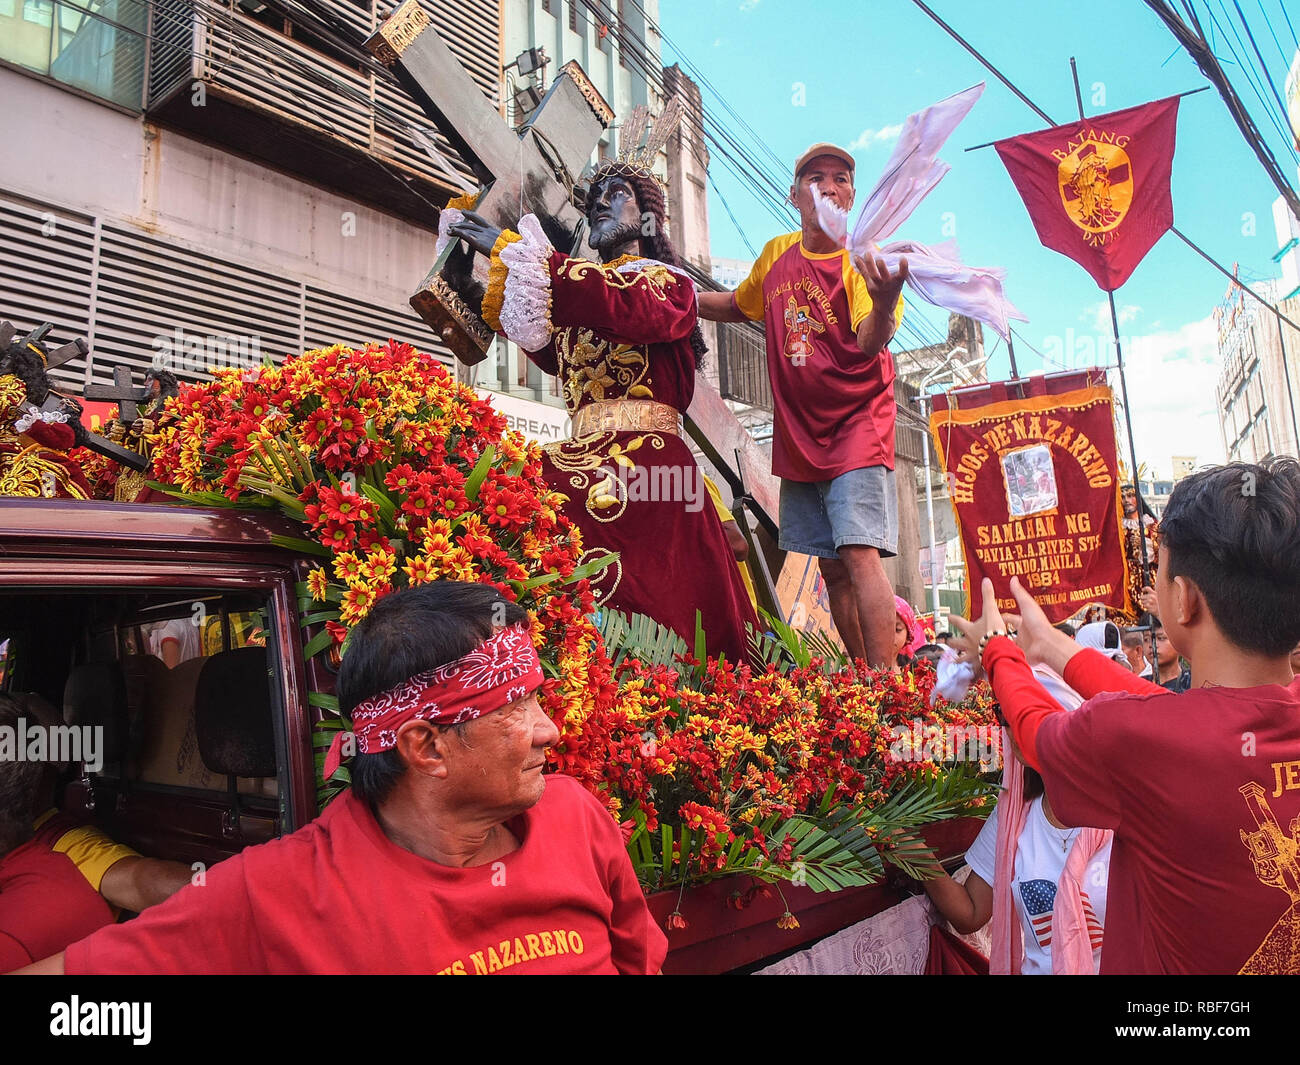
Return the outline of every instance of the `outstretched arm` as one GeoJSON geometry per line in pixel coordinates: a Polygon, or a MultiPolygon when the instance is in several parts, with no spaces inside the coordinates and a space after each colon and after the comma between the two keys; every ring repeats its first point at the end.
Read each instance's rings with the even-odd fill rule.
{"type": "MultiPolygon", "coordinates": [[[[991,633],[1002,633],[986,639],[982,654],[982,662],[1009,728],[1027,764],[1036,770],[1040,768],[1035,742],[1039,728],[1051,714],[1063,712],[1063,708],[1037,681],[1021,648],[1005,635],[1008,627],[997,606],[997,601],[991,580],[985,578],[982,584],[983,613],[978,620],[971,622],[952,616],[949,620],[968,638],[982,640],[991,633]]],[[[1024,616],[1040,609],[1014,576],[1010,585],[1024,616]]]]}
{"type": "Polygon", "coordinates": [[[1005,620],[1018,631],[1018,644],[1029,663],[1046,665],[1052,669],[1086,700],[1104,692],[1129,692],[1135,694],[1157,694],[1163,691],[1159,686],[1146,681],[1094,650],[1081,648],[1079,644],[1055,627],[1031,596],[1020,587],[1018,580],[1013,578],[1012,589],[1021,612],[1020,616],[1008,615],[1005,620]]]}
{"type": "Polygon", "coordinates": [[[193,874],[191,868],[183,863],[140,856],[123,857],[113,864],[104,875],[100,885],[100,892],[111,905],[138,913],[166,900],[190,882],[193,874]]]}
{"type": "Polygon", "coordinates": [[[941,871],[936,877],[923,881],[922,885],[927,895],[945,919],[961,934],[971,934],[986,925],[992,914],[992,888],[977,874],[971,871],[965,883],[958,883],[945,871],[941,871]]]}
{"type": "Polygon", "coordinates": [[[65,974],[64,959],[64,954],[61,952],[57,954],[35,962],[23,968],[14,971],[10,975],[28,976],[39,975],[56,975],[61,976],[65,974]]]}
{"type": "Polygon", "coordinates": [[[618,343],[636,344],[680,340],[689,335],[699,317],[694,286],[686,276],[659,264],[624,273],[610,266],[564,255],[552,248],[535,216],[529,214],[520,219],[518,233],[497,229],[469,212],[464,220],[449,228],[451,234],[465,240],[490,256],[489,282],[482,308],[484,320],[530,353],[544,349],[556,329],[572,326],[587,327],[618,343]]]}
{"type": "Polygon", "coordinates": [[[736,304],[733,291],[700,291],[698,295],[699,317],[705,320],[727,322],[743,322],[749,320],[736,304]]]}

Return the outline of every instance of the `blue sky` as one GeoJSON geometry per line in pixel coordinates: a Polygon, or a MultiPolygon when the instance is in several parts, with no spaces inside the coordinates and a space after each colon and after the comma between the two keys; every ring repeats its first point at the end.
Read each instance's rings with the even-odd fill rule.
{"type": "MultiPolygon", "coordinates": [[[[1076,365],[1110,339],[1105,296],[1078,265],[1040,245],[1022,203],[994,149],[962,152],[968,146],[1041,128],[1044,123],[909,0],[831,0],[814,6],[787,0],[659,0],[665,65],[684,54],[779,157],[792,160],[812,142],[826,139],[852,148],[857,160],[860,195],[875,182],[892,147],[891,130],[913,111],[979,81],[988,81],[984,95],[941,154],[953,169],[896,235],[937,244],[949,220],[966,263],[1006,267],[1008,296],[1031,319],[1017,328],[1028,344],[1065,362],[1073,346],[1076,365]]],[[[1059,0],[1012,4],[1001,0],[928,0],[931,6],[1059,124],[1077,115],[1068,59],[1076,56],[1087,115],[1116,110],[1205,85],[1206,81],[1158,18],[1137,0],[1100,0],[1084,6],[1059,0]]],[[[1140,461],[1167,475],[1170,454],[1194,454],[1200,462],[1223,461],[1214,401],[1217,361],[1209,315],[1225,294],[1227,281],[1170,233],[1164,236],[1117,295],[1140,461]]],[[[1211,90],[1181,101],[1173,179],[1174,223],[1218,261],[1252,279],[1278,277],[1272,205],[1278,193],[1235,127],[1216,91],[1211,90]]],[[[1279,4],[1283,3],[1300,31],[1300,4],[1293,0],[1262,0],[1286,58],[1269,36],[1256,0],[1242,4],[1280,92],[1294,47],[1279,4]]],[[[782,228],[764,206],[720,164],[710,172],[752,244],[758,247],[782,228]]],[[[710,225],[715,256],[750,258],[741,235],[711,190],[710,225]]],[[[1262,108],[1232,65],[1227,67],[1262,131],[1269,133],[1262,108]]],[[[1296,162],[1279,136],[1269,141],[1288,179],[1296,180],[1296,162]]],[[[1057,369],[1017,342],[1019,370],[1057,369]]],[[[990,364],[990,376],[1009,376],[1005,345],[999,345],[990,364]]],[[[911,302],[909,310],[940,326],[945,313],[911,302]]],[[[1111,363],[1108,345],[1098,357],[1111,363]]],[[[705,88],[706,107],[717,103],[705,88]]]]}

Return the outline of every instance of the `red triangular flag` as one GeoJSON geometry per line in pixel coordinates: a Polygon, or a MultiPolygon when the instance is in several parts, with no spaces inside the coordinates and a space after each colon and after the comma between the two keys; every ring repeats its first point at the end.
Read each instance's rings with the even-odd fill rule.
{"type": "Polygon", "coordinates": [[[1025,204],[1042,244],[1077,261],[1103,290],[1113,291],[1124,283],[1148,251],[1173,223],[1170,177],[1175,146],[1178,97],[1171,98],[996,142],[995,146],[1025,204]]]}

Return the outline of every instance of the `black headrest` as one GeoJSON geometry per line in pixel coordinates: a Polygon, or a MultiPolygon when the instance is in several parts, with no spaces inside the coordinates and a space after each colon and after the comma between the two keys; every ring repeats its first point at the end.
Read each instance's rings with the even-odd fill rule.
{"type": "Polygon", "coordinates": [[[195,697],[195,724],[200,757],[211,772],[242,777],[275,777],[277,769],[267,651],[262,647],[245,647],[215,654],[206,660],[199,675],[195,697]]]}
{"type": "Polygon", "coordinates": [[[124,757],[128,733],[128,706],[125,680],[120,665],[112,660],[88,663],[77,667],[70,672],[64,688],[64,717],[68,725],[102,727],[103,761],[118,762],[124,757]]]}

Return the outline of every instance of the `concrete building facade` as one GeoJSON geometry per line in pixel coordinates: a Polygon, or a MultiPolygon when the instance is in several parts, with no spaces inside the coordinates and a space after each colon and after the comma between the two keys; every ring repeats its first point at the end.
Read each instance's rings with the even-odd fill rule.
{"type": "MultiPolygon", "coordinates": [[[[321,344],[397,338],[451,358],[406,302],[432,263],[436,209],[469,181],[469,170],[392,77],[359,47],[389,5],[316,0],[313,8],[329,22],[298,20],[265,4],[194,0],[120,0],[69,20],[63,4],[46,20],[41,0],[0,7],[0,130],[7,145],[39,146],[39,150],[6,152],[0,163],[0,314],[23,329],[53,321],[53,340],[87,337],[92,354],[63,368],[62,382],[74,392],[90,381],[109,382],[114,364],[141,370],[183,349],[189,357],[172,368],[191,380],[230,362],[276,359],[321,344]],[[437,148],[445,163],[437,164],[424,145],[437,148]]],[[[425,5],[437,29],[479,87],[496,105],[501,74],[501,27],[498,0],[433,1],[425,5]]]]}
{"type": "MultiPolygon", "coordinates": [[[[1300,402],[1300,335],[1235,286],[1230,286],[1221,305],[1214,311],[1221,368],[1217,388],[1217,401],[1224,448],[1228,461],[1259,462],[1274,455],[1297,455],[1296,404],[1300,402]]],[[[1300,321],[1300,298],[1278,299],[1279,282],[1263,282],[1250,287],[1294,321],[1300,321]]]]}

